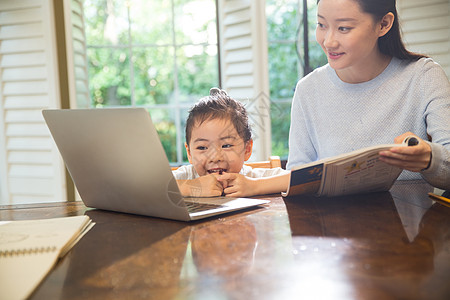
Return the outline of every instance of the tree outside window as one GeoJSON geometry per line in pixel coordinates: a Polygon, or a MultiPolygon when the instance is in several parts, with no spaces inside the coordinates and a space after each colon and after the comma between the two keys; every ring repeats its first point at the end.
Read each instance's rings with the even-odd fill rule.
{"type": "Polygon", "coordinates": [[[213,86],[218,86],[218,59],[215,6],[215,0],[172,0],[168,1],[154,0],[85,0],[84,5],[89,73],[89,79],[92,107],[143,107],[147,108],[154,122],[169,160],[174,163],[181,163],[187,160],[184,149],[184,123],[189,107],[201,97],[213,86]]]}
{"type": "MultiPolygon", "coordinates": [[[[91,101],[91,107],[145,107],[149,112],[157,129],[170,163],[179,164],[187,161],[183,145],[185,139],[184,128],[188,108],[214,86],[219,86],[218,49],[216,27],[216,8],[215,0],[85,0],[84,6],[91,101]]],[[[291,102],[296,83],[303,75],[304,54],[302,20],[302,0],[266,0],[266,9],[269,46],[269,73],[271,109],[272,154],[286,158],[288,153],[288,138],[291,102]]],[[[326,58],[315,41],[314,33],[316,24],[316,0],[308,0],[309,65],[314,68],[326,63],[326,58]]]]}
{"type": "Polygon", "coordinates": [[[291,103],[296,84],[305,74],[304,68],[305,64],[305,58],[308,58],[309,65],[309,69],[313,69],[326,64],[327,60],[325,55],[320,47],[315,40],[316,16],[316,0],[310,0],[306,1],[298,0],[266,0],[266,10],[269,50],[269,76],[271,107],[272,143],[272,155],[278,155],[286,160],[288,153],[288,139],[290,123],[290,115],[291,103]],[[307,4],[307,34],[308,45],[306,56],[304,44],[303,5],[305,1],[307,4]]]}

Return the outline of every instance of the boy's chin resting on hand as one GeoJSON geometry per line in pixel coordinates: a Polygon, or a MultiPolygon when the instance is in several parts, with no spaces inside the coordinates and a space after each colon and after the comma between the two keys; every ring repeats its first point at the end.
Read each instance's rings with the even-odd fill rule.
{"type": "Polygon", "coordinates": [[[195,179],[189,180],[176,180],[179,187],[180,191],[183,196],[194,197],[211,197],[222,196],[224,188],[221,182],[217,181],[217,174],[207,174],[209,175],[202,176],[195,179]]]}

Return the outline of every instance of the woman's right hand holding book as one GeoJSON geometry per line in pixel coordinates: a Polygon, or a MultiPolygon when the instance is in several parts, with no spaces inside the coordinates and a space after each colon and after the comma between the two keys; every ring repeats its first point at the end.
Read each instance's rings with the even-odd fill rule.
{"type": "Polygon", "coordinates": [[[415,172],[419,172],[425,170],[430,166],[432,157],[431,154],[431,146],[423,140],[418,137],[411,132],[407,132],[395,138],[395,144],[402,144],[408,137],[412,137],[418,140],[418,144],[407,147],[394,147],[387,151],[380,151],[380,160],[392,165],[399,167],[403,169],[415,172]]]}

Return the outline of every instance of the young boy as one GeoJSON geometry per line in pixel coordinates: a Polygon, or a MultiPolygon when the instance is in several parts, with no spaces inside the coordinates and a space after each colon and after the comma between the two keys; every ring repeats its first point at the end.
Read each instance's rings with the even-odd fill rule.
{"type": "Polygon", "coordinates": [[[185,145],[190,165],[180,167],[173,172],[181,192],[185,196],[194,196],[198,197],[219,196],[223,195],[235,197],[240,197],[281,192],[287,190],[290,178],[290,172],[280,168],[267,169],[263,168],[252,168],[243,164],[251,157],[253,143],[247,112],[242,104],[228,96],[226,92],[217,88],[212,88],[209,96],[203,98],[191,108],[186,124],[186,141],[185,145]]]}

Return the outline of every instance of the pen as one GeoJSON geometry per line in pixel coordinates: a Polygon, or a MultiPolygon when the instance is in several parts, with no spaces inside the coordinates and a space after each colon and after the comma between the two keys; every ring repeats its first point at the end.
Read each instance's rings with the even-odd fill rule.
{"type": "Polygon", "coordinates": [[[404,143],[405,143],[409,146],[414,146],[419,144],[419,140],[416,137],[412,136],[407,136],[409,137],[405,138],[404,143]]]}
{"type": "Polygon", "coordinates": [[[450,204],[450,199],[446,198],[447,197],[440,196],[430,192],[430,193],[427,194],[431,197],[431,198],[439,200],[447,203],[450,204]]]}

